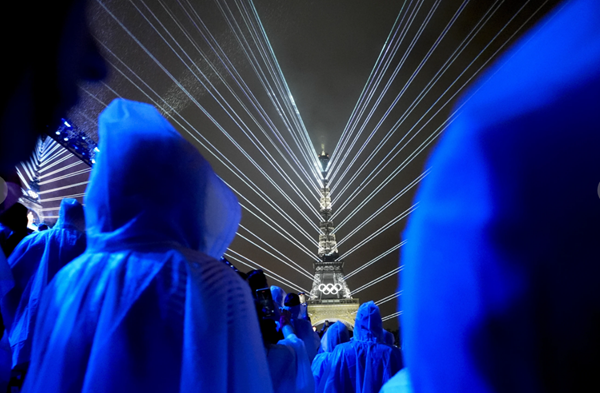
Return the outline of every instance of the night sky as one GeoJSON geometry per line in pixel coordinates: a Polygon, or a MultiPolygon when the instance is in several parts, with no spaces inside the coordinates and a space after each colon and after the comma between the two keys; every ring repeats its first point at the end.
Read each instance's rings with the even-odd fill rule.
{"type": "MultiPolygon", "coordinates": [[[[393,249],[402,241],[401,234],[408,219],[401,215],[412,207],[419,177],[426,169],[426,159],[448,119],[453,119],[458,99],[475,76],[525,31],[559,2],[555,1],[425,0],[254,0],[227,0],[191,2],[187,0],[90,1],[90,20],[110,67],[110,77],[102,84],[82,86],[82,100],[68,117],[96,138],[97,116],[115,96],[151,103],[159,107],[184,137],[196,144],[220,177],[235,190],[244,209],[242,224],[227,256],[243,272],[262,265],[273,283],[287,290],[311,289],[312,262],[316,259],[319,215],[314,160],[322,148],[332,155],[352,115],[358,112],[345,148],[336,150],[331,166],[334,223],[338,224],[360,207],[338,230],[337,238],[347,274],[393,248],[392,252],[347,280],[352,291],[390,272],[390,277],[353,295],[363,301],[382,299],[398,291],[399,250],[393,249]],[[374,74],[370,88],[363,90],[376,65],[388,64],[384,72],[374,74]],[[372,239],[348,255],[343,254],[372,235],[372,239]],[[360,97],[371,97],[364,106],[356,106],[360,97]],[[363,228],[350,234],[367,220],[363,228]]],[[[89,173],[85,172],[41,186],[43,203],[50,215],[62,196],[83,194],[85,184],[45,193],[51,189],[85,182],[89,173]]],[[[380,304],[382,317],[398,311],[397,298],[380,304]]],[[[383,324],[393,330],[399,325],[396,317],[383,324]]],[[[76,165],[62,174],[86,169],[76,165]]]]}

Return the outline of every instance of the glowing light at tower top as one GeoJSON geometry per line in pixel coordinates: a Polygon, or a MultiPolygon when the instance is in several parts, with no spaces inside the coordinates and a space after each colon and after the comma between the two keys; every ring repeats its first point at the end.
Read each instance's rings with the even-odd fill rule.
{"type": "Polygon", "coordinates": [[[321,166],[320,171],[321,169],[321,175],[323,180],[326,180],[327,178],[328,167],[329,161],[330,158],[328,153],[327,153],[323,150],[321,154],[318,156],[321,166]]]}

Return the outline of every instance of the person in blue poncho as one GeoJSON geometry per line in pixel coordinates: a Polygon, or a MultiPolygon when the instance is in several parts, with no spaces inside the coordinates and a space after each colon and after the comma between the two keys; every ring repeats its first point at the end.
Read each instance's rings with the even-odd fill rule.
{"type": "Polygon", "coordinates": [[[35,232],[21,241],[9,258],[9,263],[14,281],[14,287],[1,299],[0,304],[12,352],[12,367],[25,371],[29,365],[32,339],[34,331],[38,307],[44,290],[55,275],[61,268],[84,252],[86,246],[85,229],[85,220],[83,207],[76,199],[63,199],[60,206],[58,221],[52,229],[42,232],[35,232]]]}
{"type": "Polygon", "coordinates": [[[337,321],[331,325],[325,333],[321,340],[321,348],[323,351],[315,356],[311,365],[313,376],[315,380],[315,386],[318,391],[325,370],[329,367],[329,360],[336,346],[349,341],[350,339],[350,334],[345,324],[340,321],[337,321]]]}
{"type": "Polygon", "coordinates": [[[407,247],[403,248],[402,307],[403,342],[407,342],[405,355],[415,393],[562,392],[600,392],[600,205],[600,2],[596,0],[573,0],[560,5],[499,60],[465,97],[479,91],[465,104],[463,112],[439,143],[428,164],[433,168],[416,197],[421,207],[412,215],[406,231],[407,247]]]}
{"type": "Polygon", "coordinates": [[[310,321],[301,317],[302,304],[301,303],[298,295],[294,293],[290,293],[286,295],[284,302],[284,307],[290,311],[291,319],[291,324],[293,325],[296,336],[303,341],[310,364],[316,355],[320,345],[320,339],[318,335],[314,330],[310,321]]]}
{"type": "Polygon", "coordinates": [[[353,335],[349,342],[337,345],[329,360],[329,368],[324,372],[327,376],[325,382],[320,384],[319,392],[329,392],[340,393],[345,392],[368,393],[378,393],[383,384],[402,368],[402,358],[389,346],[382,343],[383,328],[379,308],[370,300],[360,306],[356,316],[353,335]]]}
{"type": "Polygon", "coordinates": [[[31,393],[108,392],[271,392],[272,388],[256,315],[249,288],[236,272],[218,259],[227,248],[235,235],[242,211],[233,193],[216,175],[197,149],[182,137],[153,106],[117,98],[99,116],[99,154],[92,172],[85,198],[87,249],[81,256],[62,269],[47,288],[39,310],[29,371],[23,391],[31,393]]]}

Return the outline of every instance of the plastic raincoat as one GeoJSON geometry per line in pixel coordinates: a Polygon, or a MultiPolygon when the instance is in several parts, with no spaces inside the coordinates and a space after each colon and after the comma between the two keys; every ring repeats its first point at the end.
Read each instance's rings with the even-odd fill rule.
{"type": "Polygon", "coordinates": [[[290,392],[303,393],[313,393],[315,390],[314,380],[311,371],[311,364],[307,354],[304,342],[294,334],[290,334],[284,339],[279,341],[278,344],[292,349],[295,357],[296,371],[295,390],[291,390],[290,392]]]}
{"type": "Polygon", "coordinates": [[[402,360],[392,347],[381,343],[382,339],[382,323],[379,308],[370,300],[360,306],[355,320],[354,335],[350,341],[336,347],[330,359],[325,383],[322,391],[340,393],[346,392],[367,393],[377,393],[383,385],[387,381],[402,368],[402,360]]]}
{"type": "Polygon", "coordinates": [[[44,393],[95,392],[272,392],[271,383],[253,301],[248,286],[233,270],[218,260],[233,239],[240,219],[240,208],[233,193],[215,174],[208,163],[192,145],[181,137],[165,119],[150,105],[117,99],[106,108],[99,118],[99,153],[85,197],[85,208],[88,246],[84,254],[61,270],[47,289],[40,307],[30,368],[23,391],[44,393]]]}
{"type": "Polygon", "coordinates": [[[471,89],[462,113],[440,142],[427,165],[433,168],[416,197],[421,206],[411,217],[404,237],[409,240],[401,259],[405,267],[402,278],[403,340],[406,344],[405,356],[415,390],[421,393],[454,392],[458,393],[513,392],[600,392],[600,317],[600,203],[598,189],[600,178],[600,2],[596,0],[574,0],[561,4],[507,52],[471,89]]]}
{"type": "Polygon", "coordinates": [[[274,393],[292,393],[296,391],[298,364],[295,350],[291,346],[280,344],[269,344],[265,346],[267,353],[267,361],[269,366],[272,384],[274,393]]]}
{"type": "Polygon", "coordinates": [[[328,361],[334,350],[337,345],[350,341],[350,336],[347,327],[340,320],[331,325],[328,329],[321,340],[321,348],[323,352],[316,355],[311,366],[316,388],[318,389],[323,376],[324,371],[328,368],[328,361]]]}
{"type": "Polygon", "coordinates": [[[21,241],[9,258],[9,262],[14,280],[14,286],[2,299],[0,303],[12,352],[12,367],[25,367],[30,362],[32,339],[36,323],[38,308],[43,293],[48,284],[61,268],[84,252],[86,245],[86,238],[84,233],[85,225],[83,206],[76,199],[63,199],[60,207],[58,221],[52,229],[46,231],[33,233],[21,241]]]}
{"type": "Polygon", "coordinates": [[[383,332],[383,343],[388,345],[393,347],[395,339],[393,334],[390,332],[384,329],[383,332]]]}
{"type": "Polygon", "coordinates": [[[405,367],[397,373],[391,379],[386,382],[382,388],[379,393],[413,393],[413,389],[410,380],[408,369],[405,367]]]}

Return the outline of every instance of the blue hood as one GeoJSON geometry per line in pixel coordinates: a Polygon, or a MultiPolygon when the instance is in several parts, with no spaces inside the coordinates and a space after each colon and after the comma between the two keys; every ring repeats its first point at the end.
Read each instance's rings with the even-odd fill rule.
{"type": "Polygon", "coordinates": [[[241,216],[240,206],[232,191],[216,176],[211,167],[194,146],[183,138],[153,106],[117,98],[99,116],[99,153],[86,194],[85,209],[87,222],[88,250],[123,249],[145,244],[172,246],[180,246],[202,252],[215,258],[220,257],[229,245],[235,235],[241,216]]]}

